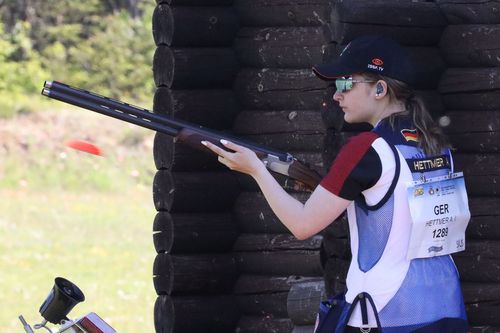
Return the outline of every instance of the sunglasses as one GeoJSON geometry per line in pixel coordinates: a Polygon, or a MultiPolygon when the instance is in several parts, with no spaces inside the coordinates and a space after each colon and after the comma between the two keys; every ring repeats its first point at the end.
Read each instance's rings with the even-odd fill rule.
{"type": "MultiPolygon", "coordinates": [[[[354,83],[373,83],[377,81],[369,80],[356,80],[351,77],[340,77],[342,78],[337,78],[335,81],[335,86],[337,91],[343,93],[344,93],[352,89],[354,85],[354,83]]],[[[334,84],[330,85],[333,86],[333,85],[334,84]]]]}

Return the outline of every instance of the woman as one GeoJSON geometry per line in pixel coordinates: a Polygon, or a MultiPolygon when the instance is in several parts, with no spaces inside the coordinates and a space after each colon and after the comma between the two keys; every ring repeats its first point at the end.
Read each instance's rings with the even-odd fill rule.
{"type": "MultiPolygon", "coordinates": [[[[369,122],[374,129],[356,136],[349,140],[339,153],[327,174],[305,204],[299,202],[282,189],[260,160],[250,150],[226,141],[221,142],[228,150],[221,149],[208,142],[202,143],[219,155],[219,161],[231,169],[251,175],[256,181],[276,215],[298,239],[306,239],[321,231],[347,209],[350,231],[352,259],[347,278],[347,291],[339,319],[329,332],[376,332],[378,328],[385,332],[467,332],[467,323],[457,270],[449,254],[458,249],[449,249],[439,240],[438,246],[419,247],[427,236],[417,235],[415,231],[426,226],[413,227],[412,208],[416,199],[409,195],[408,183],[415,180],[447,175],[454,170],[452,158],[444,137],[410,87],[413,77],[413,66],[409,57],[397,43],[382,36],[366,36],[354,40],[345,48],[336,62],[317,66],[312,69],[321,80],[334,81],[337,89],[333,98],[340,105],[347,123],[369,122]]],[[[468,210],[462,213],[461,230],[453,232],[455,238],[464,236],[468,210]]],[[[448,214],[448,203],[435,205],[439,214],[448,214]]],[[[415,197],[428,195],[421,191],[423,185],[415,185],[415,197]]],[[[431,222],[445,224],[451,219],[444,217],[431,222]]]]}

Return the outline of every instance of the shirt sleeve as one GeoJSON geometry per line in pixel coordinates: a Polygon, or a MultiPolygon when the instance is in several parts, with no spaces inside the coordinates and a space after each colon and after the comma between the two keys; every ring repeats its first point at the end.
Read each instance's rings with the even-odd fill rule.
{"type": "Polygon", "coordinates": [[[349,200],[354,200],[365,190],[375,185],[380,178],[382,173],[382,162],[376,150],[372,147],[372,143],[380,136],[373,132],[365,132],[350,139],[342,148],[333,163],[328,173],[321,182],[320,185],[332,193],[342,198],[349,200]]]}

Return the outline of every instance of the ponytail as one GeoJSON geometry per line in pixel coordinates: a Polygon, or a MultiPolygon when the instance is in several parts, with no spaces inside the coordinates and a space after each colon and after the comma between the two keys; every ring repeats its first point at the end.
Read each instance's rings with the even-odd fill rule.
{"type": "Polygon", "coordinates": [[[450,145],[447,138],[440,127],[436,123],[431,116],[421,98],[415,95],[414,91],[410,86],[403,82],[397,80],[371,73],[364,73],[363,76],[368,79],[375,81],[382,80],[387,82],[389,98],[398,101],[402,102],[406,110],[403,112],[393,114],[389,116],[390,125],[394,125],[395,118],[401,115],[409,115],[414,125],[418,132],[419,138],[418,145],[428,156],[439,155],[445,147],[449,149],[450,145]]]}
{"type": "Polygon", "coordinates": [[[440,127],[435,122],[428,111],[422,99],[413,94],[406,99],[406,107],[419,134],[419,147],[423,149],[426,154],[430,156],[437,155],[441,153],[443,149],[449,147],[448,139],[447,138],[440,127]]]}

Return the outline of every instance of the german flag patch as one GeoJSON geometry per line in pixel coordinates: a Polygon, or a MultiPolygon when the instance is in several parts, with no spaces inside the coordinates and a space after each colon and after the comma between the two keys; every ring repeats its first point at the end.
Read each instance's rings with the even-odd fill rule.
{"type": "Polygon", "coordinates": [[[401,133],[406,140],[408,142],[412,141],[413,142],[418,142],[419,140],[419,136],[417,130],[418,129],[403,129],[402,128],[401,133]]]}

